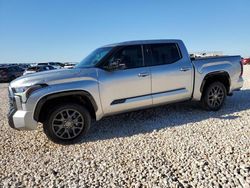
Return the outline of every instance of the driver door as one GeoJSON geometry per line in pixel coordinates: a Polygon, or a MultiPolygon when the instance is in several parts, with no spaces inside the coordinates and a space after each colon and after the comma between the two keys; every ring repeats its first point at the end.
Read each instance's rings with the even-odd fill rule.
{"type": "Polygon", "coordinates": [[[120,49],[116,52],[107,60],[109,65],[113,62],[119,62],[122,66],[114,70],[98,69],[98,74],[100,94],[101,101],[103,110],[105,115],[108,115],[127,111],[141,108],[152,105],[151,88],[151,75],[148,67],[144,67],[144,61],[142,53],[142,45],[134,45],[132,46],[127,46],[120,49]]]}

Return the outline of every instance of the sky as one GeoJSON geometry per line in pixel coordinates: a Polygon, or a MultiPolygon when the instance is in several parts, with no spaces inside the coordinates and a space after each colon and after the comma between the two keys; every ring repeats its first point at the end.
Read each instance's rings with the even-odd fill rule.
{"type": "Polygon", "coordinates": [[[132,40],[157,39],[182,39],[186,45],[189,52],[212,51],[219,51],[230,55],[232,54],[246,56],[250,56],[250,0],[152,0],[74,0],[0,0],[0,63],[28,63],[53,61],[68,62],[79,62],[94,49],[106,44],[132,40]]]}

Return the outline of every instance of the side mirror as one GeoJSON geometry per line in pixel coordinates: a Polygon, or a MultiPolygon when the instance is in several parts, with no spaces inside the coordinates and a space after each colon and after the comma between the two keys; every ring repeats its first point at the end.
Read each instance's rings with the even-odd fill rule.
{"type": "Polygon", "coordinates": [[[110,63],[106,68],[106,69],[111,71],[119,69],[124,69],[125,68],[125,64],[121,63],[121,59],[116,59],[110,63]]]}

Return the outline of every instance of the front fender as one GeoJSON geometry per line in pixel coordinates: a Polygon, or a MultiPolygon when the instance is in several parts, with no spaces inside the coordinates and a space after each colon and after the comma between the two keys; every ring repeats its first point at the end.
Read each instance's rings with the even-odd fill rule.
{"type": "Polygon", "coordinates": [[[40,105],[42,104],[41,100],[47,98],[56,97],[54,96],[61,95],[65,95],[72,94],[76,92],[80,92],[90,99],[96,111],[95,110],[96,115],[96,119],[99,120],[103,115],[103,111],[102,111],[100,99],[99,94],[99,89],[97,81],[93,80],[87,80],[85,81],[79,81],[70,83],[60,84],[50,85],[44,88],[38,90],[33,93],[32,94],[28,99],[25,105],[24,104],[24,108],[26,108],[33,112],[33,118],[37,116],[36,108],[40,105]]]}
{"type": "Polygon", "coordinates": [[[45,103],[49,100],[62,97],[75,95],[79,95],[87,98],[91,103],[95,111],[95,113],[98,109],[98,107],[94,99],[90,93],[86,91],[82,90],[73,90],[71,91],[67,91],[59,92],[47,95],[46,96],[39,100],[35,108],[34,114],[34,118],[37,122],[38,121],[41,110],[45,103]]]}

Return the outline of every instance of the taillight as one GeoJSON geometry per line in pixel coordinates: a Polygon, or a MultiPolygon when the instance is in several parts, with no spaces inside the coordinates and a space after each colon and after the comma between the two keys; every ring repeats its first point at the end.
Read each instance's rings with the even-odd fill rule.
{"type": "Polygon", "coordinates": [[[243,73],[243,60],[240,61],[241,69],[240,77],[242,77],[243,73]]]}

